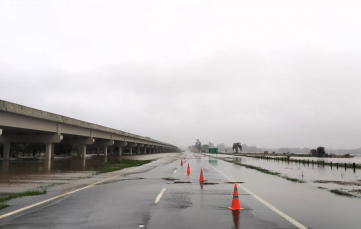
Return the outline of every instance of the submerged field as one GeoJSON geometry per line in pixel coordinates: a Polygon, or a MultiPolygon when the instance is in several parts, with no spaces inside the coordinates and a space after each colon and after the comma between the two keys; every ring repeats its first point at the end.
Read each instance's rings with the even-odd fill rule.
{"type": "Polygon", "coordinates": [[[351,197],[361,197],[361,192],[359,191],[361,188],[361,169],[354,169],[338,167],[333,166],[333,168],[322,163],[314,164],[310,164],[297,161],[286,161],[254,158],[250,157],[244,157],[225,155],[220,155],[220,158],[232,161],[234,163],[247,168],[271,175],[277,176],[290,181],[300,183],[305,183],[319,189],[327,190],[334,194],[351,197]]]}

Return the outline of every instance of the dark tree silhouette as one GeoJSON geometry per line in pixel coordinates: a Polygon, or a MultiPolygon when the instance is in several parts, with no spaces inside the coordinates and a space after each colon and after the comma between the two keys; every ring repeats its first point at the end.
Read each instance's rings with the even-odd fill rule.
{"type": "Polygon", "coordinates": [[[233,147],[232,148],[234,152],[235,150],[237,154],[238,152],[238,148],[239,148],[241,152],[242,150],[242,146],[240,142],[236,142],[238,143],[233,143],[233,147]]]}
{"type": "Polygon", "coordinates": [[[317,156],[320,157],[324,157],[326,153],[325,148],[321,146],[320,145],[317,149],[317,156]]]}
{"type": "Polygon", "coordinates": [[[317,156],[317,151],[315,149],[311,149],[313,150],[310,150],[310,154],[313,156],[317,156]]]}
{"type": "Polygon", "coordinates": [[[198,138],[195,144],[195,148],[197,149],[197,152],[200,152],[202,148],[202,145],[200,141],[199,140],[198,138]]]}

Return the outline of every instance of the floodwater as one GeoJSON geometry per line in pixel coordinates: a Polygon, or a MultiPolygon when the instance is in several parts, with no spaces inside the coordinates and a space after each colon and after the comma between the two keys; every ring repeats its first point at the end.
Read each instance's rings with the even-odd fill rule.
{"type": "Polygon", "coordinates": [[[322,161],[336,163],[346,163],[353,164],[351,163],[361,164],[361,156],[355,156],[357,157],[349,158],[327,158],[309,157],[291,157],[291,159],[303,160],[307,160],[322,161]]]}
{"type": "MultiPolygon", "coordinates": [[[[326,167],[324,168],[310,167],[299,165],[283,163],[269,160],[269,161],[245,157],[237,157],[233,160],[246,164],[251,164],[279,172],[291,177],[292,173],[297,174],[302,172],[302,169],[310,172],[305,176],[306,183],[295,183],[279,177],[262,173],[258,171],[220,160],[216,163],[216,158],[208,159],[212,161],[211,165],[221,171],[226,175],[237,181],[244,181],[242,185],[256,194],[285,213],[309,228],[327,229],[334,228],[339,228],[356,229],[360,228],[361,221],[359,215],[361,208],[361,198],[355,198],[335,195],[327,190],[317,188],[320,186],[329,188],[328,184],[313,183],[312,180],[322,177],[329,177],[330,168],[326,167]]],[[[341,180],[336,177],[340,175],[342,169],[335,169],[331,171],[336,175],[330,175],[336,180],[341,180]]],[[[360,174],[361,170],[356,170],[355,175],[353,175],[353,169],[347,169],[346,174],[352,176],[360,174]]],[[[228,155],[218,155],[219,159],[226,157],[233,157],[228,155]]],[[[239,197],[242,205],[242,196],[239,197]]],[[[242,193],[242,187],[238,190],[242,193]]]]}
{"type": "Polygon", "coordinates": [[[307,181],[322,180],[331,180],[352,181],[356,181],[361,179],[361,170],[359,169],[354,170],[350,168],[345,169],[345,168],[341,166],[337,169],[336,166],[331,167],[326,165],[321,164],[304,163],[306,164],[295,162],[289,161],[271,160],[259,159],[246,157],[242,157],[242,163],[256,166],[264,168],[273,171],[281,173],[293,178],[296,178],[307,181]]]}
{"type": "MultiPolygon", "coordinates": [[[[356,169],[348,168],[346,169],[341,165],[337,168],[335,164],[333,167],[321,164],[304,163],[306,164],[290,161],[270,160],[239,156],[222,155],[218,155],[219,158],[233,158],[234,161],[263,168],[275,172],[281,173],[281,175],[285,175],[291,178],[296,178],[304,181],[313,186],[331,189],[342,189],[349,190],[361,189],[361,169],[356,169]],[[334,183],[314,183],[319,180],[330,181],[352,182],[352,184],[346,185],[342,185],[334,183]]],[[[352,163],[360,158],[323,158],[319,160],[327,162],[331,161],[334,163],[352,163]]],[[[308,159],[316,161],[317,158],[292,157],[292,159],[299,159],[308,160],[308,159]]],[[[357,192],[352,194],[357,195],[357,192]]]]}
{"type": "Polygon", "coordinates": [[[80,157],[73,156],[67,157],[57,157],[50,161],[43,159],[20,159],[7,161],[7,160],[0,161],[0,180],[6,180],[10,178],[14,179],[18,176],[40,174],[52,174],[67,173],[83,171],[96,171],[102,168],[108,160],[120,160],[125,158],[125,156],[109,155],[105,157],[101,155],[87,155],[84,159],[80,157]]]}

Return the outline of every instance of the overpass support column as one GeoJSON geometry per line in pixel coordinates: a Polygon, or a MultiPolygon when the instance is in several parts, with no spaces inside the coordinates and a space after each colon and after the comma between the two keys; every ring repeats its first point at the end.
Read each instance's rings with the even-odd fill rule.
{"type": "Polygon", "coordinates": [[[46,160],[50,160],[51,158],[52,151],[53,145],[52,143],[46,143],[45,152],[45,158],[46,160]]]}
{"type": "Polygon", "coordinates": [[[137,153],[139,156],[140,152],[140,147],[137,147],[137,153]]]}
{"type": "Polygon", "coordinates": [[[51,155],[51,159],[54,159],[55,155],[55,146],[56,145],[52,144],[51,155]]]}
{"type": "Polygon", "coordinates": [[[85,159],[86,153],[86,145],[80,145],[80,156],[84,159],[85,159]]]}
{"type": "Polygon", "coordinates": [[[3,148],[3,159],[5,160],[9,160],[10,156],[10,143],[4,143],[3,148]]]}
{"type": "Polygon", "coordinates": [[[103,150],[104,152],[103,151],[105,157],[106,155],[107,157],[107,146],[104,146],[103,150]]]}
{"type": "Polygon", "coordinates": [[[132,147],[130,147],[129,150],[129,154],[132,155],[132,147]]]}
{"type": "Polygon", "coordinates": [[[120,146],[119,147],[118,155],[122,155],[123,148],[120,146]]]}

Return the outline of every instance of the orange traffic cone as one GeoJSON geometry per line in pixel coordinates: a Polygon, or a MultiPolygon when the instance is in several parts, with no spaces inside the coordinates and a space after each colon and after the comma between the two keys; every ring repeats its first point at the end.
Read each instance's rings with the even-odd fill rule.
{"type": "Polygon", "coordinates": [[[181,158],[181,166],[183,166],[183,162],[181,158]]]}
{"type": "Polygon", "coordinates": [[[240,210],[245,208],[241,208],[238,194],[237,184],[235,183],[234,185],[234,189],[232,202],[232,206],[230,207],[228,207],[228,209],[233,210],[240,210]]]}
{"type": "Polygon", "coordinates": [[[204,180],[202,168],[201,169],[199,181],[200,182],[204,182],[204,180]]]}
{"type": "Polygon", "coordinates": [[[190,174],[190,167],[188,162],[188,166],[187,171],[188,177],[190,174]]]}

